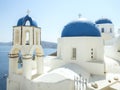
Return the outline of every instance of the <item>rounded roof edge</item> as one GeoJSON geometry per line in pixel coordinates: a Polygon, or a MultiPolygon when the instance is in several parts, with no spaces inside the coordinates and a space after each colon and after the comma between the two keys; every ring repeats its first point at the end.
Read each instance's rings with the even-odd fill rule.
{"type": "Polygon", "coordinates": [[[102,18],[100,19],[94,22],[97,24],[112,24],[112,21],[106,18],[102,18]]]}
{"type": "Polygon", "coordinates": [[[17,23],[17,26],[25,26],[27,21],[31,22],[30,23],[30,26],[34,26],[37,27],[37,23],[33,20],[32,19],[32,18],[27,15],[26,16],[19,19],[17,23]]]}
{"type": "Polygon", "coordinates": [[[101,37],[101,35],[98,28],[95,26],[95,24],[89,21],[82,21],[78,20],[78,21],[71,22],[69,23],[65,26],[64,27],[62,33],[61,32],[61,37],[77,37],[84,36],[89,37],[87,36],[97,37],[101,37]]]}

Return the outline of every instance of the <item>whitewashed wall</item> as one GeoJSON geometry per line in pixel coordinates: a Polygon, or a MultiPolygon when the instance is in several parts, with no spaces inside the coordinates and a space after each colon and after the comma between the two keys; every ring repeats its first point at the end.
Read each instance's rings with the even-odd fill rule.
{"type": "Polygon", "coordinates": [[[93,47],[94,59],[100,61],[104,59],[103,57],[104,55],[104,48],[103,39],[100,37],[65,37],[63,38],[58,39],[58,51],[57,51],[58,53],[57,57],[58,57],[64,60],[72,60],[72,49],[75,48],[76,48],[76,60],[85,61],[89,61],[93,60],[91,58],[91,50],[93,47]]]}

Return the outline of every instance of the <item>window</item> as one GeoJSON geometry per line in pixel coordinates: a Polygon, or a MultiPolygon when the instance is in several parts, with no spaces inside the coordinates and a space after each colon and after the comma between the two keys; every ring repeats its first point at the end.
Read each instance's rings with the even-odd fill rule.
{"type": "Polygon", "coordinates": [[[28,32],[26,32],[26,43],[25,41],[26,45],[28,45],[30,44],[30,33],[28,32]]]}
{"type": "Polygon", "coordinates": [[[76,48],[73,48],[72,51],[72,59],[75,60],[76,58],[76,48]]]}
{"type": "Polygon", "coordinates": [[[93,56],[90,57],[93,59],[93,56]]]}
{"type": "Polygon", "coordinates": [[[104,28],[101,28],[101,32],[104,33],[104,28]]]}
{"type": "Polygon", "coordinates": [[[93,52],[91,52],[91,55],[93,55],[93,52]]]}
{"type": "Polygon", "coordinates": [[[91,58],[93,61],[94,57],[94,50],[95,49],[91,48],[91,58]]]}
{"type": "Polygon", "coordinates": [[[120,50],[116,51],[119,52],[120,52],[120,50]]]}
{"type": "Polygon", "coordinates": [[[93,48],[91,48],[91,51],[93,51],[93,48]]]}
{"type": "Polygon", "coordinates": [[[112,28],[110,28],[110,33],[112,33],[112,28]]]}

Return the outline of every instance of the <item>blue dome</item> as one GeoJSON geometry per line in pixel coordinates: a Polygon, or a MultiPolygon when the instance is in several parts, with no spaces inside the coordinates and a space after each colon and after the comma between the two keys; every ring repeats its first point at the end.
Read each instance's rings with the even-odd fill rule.
{"type": "Polygon", "coordinates": [[[30,26],[34,26],[37,27],[37,23],[33,20],[32,19],[32,18],[27,15],[26,16],[19,19],[17,23],[17,26],[25,26],[26,22],[29,21],[30,22],[30,26]]]}
{"type": "Polygon", "coordinates": [[[106,18],[103,18],[98,20],[94,23],[99,24],[112,24],[112,21],[106,18]]]}
{"type": "Polygon", "coordinates": [[[80,21],[75,21],[70,23],[65,26],[62,32],[61,37],[76,37],[85,36],[89,36],[92,37],[90,36],[95,37],[100,37],[101,35],[98,28],[95,26],[96,25],[91,22],[83,21],[78,20],[80,21]]]}

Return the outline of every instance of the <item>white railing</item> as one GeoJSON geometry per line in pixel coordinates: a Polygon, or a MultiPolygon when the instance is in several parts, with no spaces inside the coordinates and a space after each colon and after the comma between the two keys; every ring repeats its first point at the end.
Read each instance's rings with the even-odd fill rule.
{"type": "Polygon", "coordinates": [[[82,78],[82,75],[78,75],[80,76],[75,76],[74,79],[74,90],[86,90],[87,88],[87,78],[86,80],[83,76],[82,78]]]}

